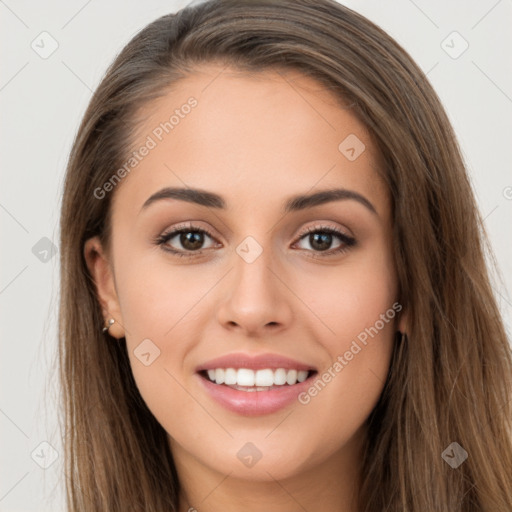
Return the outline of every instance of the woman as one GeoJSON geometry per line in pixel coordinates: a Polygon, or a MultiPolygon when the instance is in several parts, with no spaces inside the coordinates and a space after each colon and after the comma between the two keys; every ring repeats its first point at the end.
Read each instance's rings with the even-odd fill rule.
{"type": "Polygon", "coordinates": [[[503,511],[512,509],[511,353],[485,268],[485,234],[454,134],[438,98],[420,69],[397,43],[367,19],[333,1],[249,1],[213,0],[158,19],[135,36],[115,60],[91,100],[74,143],[67,171],[61,217],[61,260],[60,363],[65,405],[66,469],[69,510],[213,511],[220,510],[429,511],[503,511]]]}

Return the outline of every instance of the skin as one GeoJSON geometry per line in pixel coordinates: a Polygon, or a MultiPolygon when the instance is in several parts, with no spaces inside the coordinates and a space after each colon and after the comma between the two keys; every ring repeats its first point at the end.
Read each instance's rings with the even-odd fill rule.
{"type": "MultiPolygon", "coordinates": [[[[144,401],[167,432],[182,487],[180,511],[229,511],[233,510],[294,512],[298,510],[356,511],[353,493],[357,483],[365,434],[365,421],[380,397],[389,367],[394,332],[405,329],[405,314],[389,322],[306,406],[296,402],[276,413],[247,418],[225,409],[204,393],[194,367],[212,358],[238,351],[254,354],[268,351],[309,363],[322,373],[347,351],[358,334],[374,324],[396,301],[398,286],[392,251],[392,231],[390,197],[377,173],[378,157],[365,127],[320,84],[296,72],[265,71],[254,75],[211,64],[203,65],[164,96],[144,106],[135,147],[139,147],[153,130],[192,95],[199,104],[148,154],[114,191],[112,252],[106,254],[97,237],[88,240],[83,248],[106,317],[117,320],[108,332],[117,339],[125,335],[134,377],[144,401]],[[152,242],[153,238],[187,220],[212,233],[214,240],[205,234],[201,256],[176,257],[152,242]],[[376,214],[353,199],[335,201],[283,215],[281,208],[288,197],[332,188],[355,190],[373,204],[376,214]],[[224,196],[226,211],[171,199],[157,201],[141,212],[142,205],[154,192],[169,186],[198,188],[224,196]],[[357,239],[356,245],[339,254],[325,256],[344,243],[335,236],[324,253],[303,231],[318,224],[340,230],[357,239]],[[350,134],[355,134],[367,147],[355,161],[349,161],[337,147],[350,134]],[[160,356],[147,367],[133,354],[138,345],[148,337],[160,350],[160,356]],[[247,236],[252,236],[264,251],[253,263],[247,263],[235,250],[247,236]],[[246,442],[252,442],[263,455],[253,467],[245,467],[236,455],[246,442]]],[[[166,244],[187,253],[178,235],[166,244]]]]}

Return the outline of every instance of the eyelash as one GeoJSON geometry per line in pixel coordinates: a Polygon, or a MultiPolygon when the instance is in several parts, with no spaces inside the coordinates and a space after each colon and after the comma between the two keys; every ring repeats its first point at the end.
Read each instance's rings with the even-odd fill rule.
{"type": "MultiPolygon", "coordinates": [[[[343,253],[357,244],[355,239],[336,229],[331,227],[319,225],[307,228],[305,232],[298,238],[298,242],[311,233],[327,233],[337,236],[343,244],[339,247],[333,250],[327,251],[312,251],[317,253],[310,256],[314,258],[323,258],[343,253]]],[[[189,224],[183,227],[179,227],[169,232],[161,234],[154,238],[153,242],[155,245],[162,246],[162,250],[179,257],[193,257],[201,255],[204,251],[190,251],[186,252],[173,249],[164,245],[178,234],[194,232],[206,234],[211,238],[215,239],[213,235],[206,229],[189,224]]]]}

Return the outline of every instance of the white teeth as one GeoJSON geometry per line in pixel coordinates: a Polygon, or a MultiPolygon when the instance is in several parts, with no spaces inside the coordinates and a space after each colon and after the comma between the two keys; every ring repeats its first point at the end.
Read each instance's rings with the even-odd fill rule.
{"type": "Polygon", "coordinates": [[[274,375],[272,370],[270,369],[265,369],[261,370],[257,370],[255,376],[255,385],[258,386],[272,386],[274,383],[274,375]]]}
{"type": "Polygon", "coordinates": [[[284,385],[286,382],[287,372],[285,369],[279,368],[281,369],[277,369],[274,373],[274,383],[277,385],[284,385]]]}
{"type": "Polygon", "coordinates": [[[225,373],[224,369],[220,369],[220,368],[215,370],[215,380],[217,384],[223,384],[224,382],[225,373]]]}
{"type": "Polygon", "coordinates": [[[254,370],[243,368],[238,369],[230,368],[217,368],[215,369],[209,369],[207,373],[209,380],[218,384],[224,384],[234,387],[252,387],[252,390],[258,390],[274,386],[291,385],[305,381],[310,373],[306,370],[286,369],[280,368],[275,370],[267,369],[254,370]]]}
{"type": "Polygon", "coordinates": [[[308,371],[307,371],[301,370],[303,371],[298,371],[297,376],[297,378],[298,382],[302,382],[306,379],[308,375],[308,371]]]}
{"type": "Polygon", "coordinates": [[[286,380],[287,384],[292,385],[296,383],[297,379],[297,371],[295,370],[289,370],[287,374],[287,376],[286,380]]]}
{"type": "MultiPolygon", "coordinates": [[[[236,370],[232,368],[229,368],[225,370],[225,382],[223,382],[227,385],[235,385],[237,382],[237,370],[236,370]]],[[[215,375],[215,370],[213,370],[213,371],[215,375]]]]}
{"type": "MultiPolygon", "coordinates": [[[[242,369],[238,369],[237,376],[237,382],[236,384],[240,386],[254,386],[255,378],[255,372],[252,370],[248,369],[244,369],[240,368],[242,369]]],[[[215,371],[217,372],[220,370],[218,369],[215,371]]]]}

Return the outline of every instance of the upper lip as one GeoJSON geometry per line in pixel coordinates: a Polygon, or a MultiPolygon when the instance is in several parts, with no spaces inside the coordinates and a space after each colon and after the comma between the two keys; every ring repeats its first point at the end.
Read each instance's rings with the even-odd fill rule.
{"type": "Polygon", "coordinates": [[[221,368],[243,368],[256,370],[269,368],[275,370],[279,368],[287,369],[306,370],[316,370],[312,366],[279,354],[265,353],[255,355],[251,355],[244,353],[232,353],[207,361],[196,368],[196,372],[212,369],[221,368]]]}

